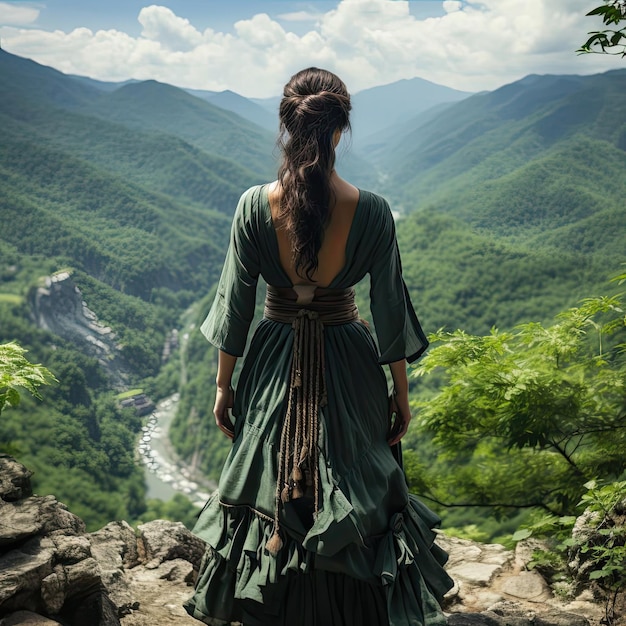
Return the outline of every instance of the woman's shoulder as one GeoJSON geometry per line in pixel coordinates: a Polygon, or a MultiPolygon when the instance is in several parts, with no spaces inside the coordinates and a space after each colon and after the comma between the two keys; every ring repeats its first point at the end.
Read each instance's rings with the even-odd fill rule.
{"type": "Polygon", "coordinates": [[[390,206],[387,200],[382,196],[374,192],[365,189],[359,188],[359,211],[362,211],[364,220],[367,222],[368,228],[386,228],[393,224],[393,218],[390,206]]]}
{"type": "Polygon", "coordinates": [[[267,187],[268,183],[260,184],[254,185],[246,189],[241,195],[239,201],[239,205],[245,205],[250,206],[261,201],[264,191],[267,187]]]}
{"type": "Polygon", "coordinates": [[[250,187],[243,192],[240,197],[235,212],[235,217],[246,222],[251,220],[255,221],[260,216],[265,217],[266,213],[265,206],[267,203],[267,184],[258,184],[250,187]]]}

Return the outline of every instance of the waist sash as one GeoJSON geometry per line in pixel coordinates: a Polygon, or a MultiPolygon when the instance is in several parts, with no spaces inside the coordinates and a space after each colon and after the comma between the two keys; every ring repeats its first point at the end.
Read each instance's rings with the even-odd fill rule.
{"type": "Polygon", "coordinates": [[[312,491],[315,516],[319,507],[319,409],[327,404],[325,373],[324,326],[346,324],[359,319],[354,297],[354,289],[333,289],[310,286],[295,286],[291,288],[279,288],[268,285],[265,306],[264,316],[268,319],[283,323],[290,323],[294,331],[293,353],[286,413],[284,417],[280,442],[275,502],[274,531],[265,548],[275,556],[283,545],[279,523],[279,504],[285,502],[303,497],[307,491],[312,491]]]}

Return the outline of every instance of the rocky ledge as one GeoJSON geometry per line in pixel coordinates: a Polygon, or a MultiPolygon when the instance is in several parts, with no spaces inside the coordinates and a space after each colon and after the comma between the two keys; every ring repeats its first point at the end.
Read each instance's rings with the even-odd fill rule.
{"type": "MultiPolygon", "coordinates": [[[[83,522],[53,497],[33,495],[30,482],[31,472],[11,457],[0,455],[0,626],[34,625],[49,626],[192,626],[200,623],[187,615],[181,605],[190,593],[205,546],[180,523],[160,521],[140,525],[137,532],[124,521],[112,522],[96,532],[86,534],[83,522]]],[[[540,575],[525,568],[531,553],[530,544],[520,544],[514,553],[499,545],[483,545],[442,535],[438,542],[451,554],[448,569],[457,584],[446,598],[445,608],[451,626],[600,626],[604,610],[585,593],[573,602],[563,603],[556,598],[540,575]]]]}

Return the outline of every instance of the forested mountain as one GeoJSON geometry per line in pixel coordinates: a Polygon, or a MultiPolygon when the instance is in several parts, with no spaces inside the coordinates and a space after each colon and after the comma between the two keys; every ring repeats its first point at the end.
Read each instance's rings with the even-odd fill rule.
{"type": "Polygon", "coordinates": [[[359,147],[370,143],[371,136],[407,121],[422,113],[446,103],[451,103],[463,100],[472,94],[440,85],[418,78],[413,78],[367,89],[357,92],[352,98],[352,124],[355,136],[355,144],[359,147]]]}
{"type": "Polygon", "coordinates": [[[123,125],[127,127],[173,135],[207,152],[231,159],[263,177],[271,176],[275,168],[270,157],[274,139],[272,134],[239,116],[189,94],[185,91],[156,81],[145,81],[125,85],[112,92],[102,94],[98,100],[83,107],[82,111],[123,125]]]}
{"type": "Polygon", "coordinates": [[[410,277],[420,277],[415,288],[429,295],[445,286],[451,297],[434,321],[437,326],[461,326],[482,333],[488,329],[475,326],[478,319],[502,327],[556,313],[559,306],[575,304],[576,299],[592,292],[625,260],[626,220],[626,108],[623,97],[626,87],[626,69],[593,76],[531,76],[490,93],[478,94],[429,117],[421,126],[386,148],[389,194],[408,215],[399,235],[405,248],[410,277]],[[447,271],[428,272],[424,255],[451,264],[447,271]],[[497,248],[511,260],[506,272],[491,252],[497,248]],[[467,321],[445,319],[457,308],[467,321]],[[480,266],[483,277],[471,276],[480,266]]]}
{"type": "MultiPolygon", "coordinates": [[[[133,383],[158,375],[165,338],[186,306],[209,291],[219,272],[230,227],[230,216],[243,188],[265,177],[221,155],[200,148],[171,132],[135,127],[87,111],[111,93],[3,51],[0,55],[0,137],[0,341],[16,340],[31,352],[31,358],[46,363],[61,382],[56,391],[47,394],[45,404],[25,403],[29,421],[17,410],[2,416],[0,443],[16,445],[37,471],[38,489],[53,491],[78,507],[91,525],[116,516],[137,517],[143,505],[142,470],[133,465],[134,432],[142,423],[116,409],[105,373],[94,359],[83,355],[76,346],[32,325],[31,295],[42,283],[42,277],[68,269],[84,299],[104,324],[113,327],[123,359],[134,367],[133,383]]],[[[197,124],[205,111],[206,128],[215,128],[217,146],[227,137],[234,149],[242,151],[248,140],[247,122],[199,100],[200,108],[189,113],[197,124]]],[[[161,388],[155,393],[169,394],[176,389],[161,388]]],[[[141,101],[149,118],[150,102],[141,101]]]]}
{"type": "Polygon", "coordinates": [[[216,106],[235,113],[272,133],[273,136],[277,131],[278,127],[278,119],[277,110],[268,110],[255,102],[236,93],[229,90],[218,92],[188,89],[189,93],[205,100],[216,106]]]}
{"type": "MultiPolygon", "coordinates": [[[[208,307],[225,251],[232,213],[239,195],[248,186],[274,177],[274,136],[254,123],[182,90],[152,81],[112,85],[69,76],[0,50],[0,341],[17,340],[58,377],[60,385],[44,392],[44,403],[26,402],[24,409],[5,411],[0,422],[0,446],[12,444],[38,474],[37,490],[56,493],[95,526],[115,516],[137,518],[145,507],[140,469],[133,465],[133,442],[141,422],[118,408],[103,368],[69,342],[33,325],[32,295],[47,275],[68,269],[88,306],[118,336],[120,353],[133,368],[133,382],[157,399],[180,390],[179,412],[173,427],[174,443],[187,458],[194,457],[207,474],[216,475],[227,448],[211,417],[215,354],[196,330],[208,307]],[[174,327],[190,332],[189,341],[165,368],[160,358],[166,334],[174,327]]],[[[384,193],[401,216],[397,227],[406,280],[427,333],[442,327],[480,333],[529,321],[545,321],[583,297],[603,289],[625,260],[626,220],[626,136],[625,71],[593,76],[533,76],[496,90],[430,109],[402,122],[407,111],[386,117],[396,124],[366,140],[355,123],[354,149],[338,170],[361,186],[384,193]]],[[[367,285],[358,286],[361,312],[367,317],[367,285]]],[[[385,105],[385,97],[372,99],[374,109],[385,105]]]]}

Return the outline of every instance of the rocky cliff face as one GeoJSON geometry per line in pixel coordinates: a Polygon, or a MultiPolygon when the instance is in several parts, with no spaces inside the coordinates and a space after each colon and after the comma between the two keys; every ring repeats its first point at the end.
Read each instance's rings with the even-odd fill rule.
{"type": "MultiPolygon", "coordinates": [[[[29,471],[11,457],[0,455],[0,626],[35,625],[59,626],[197,626],[198,622],[185,613],[182,603],[189,595],[205,546],[180,523],[157,521],[138,526],[138,534],[125,522],[112,522],[97,532],[85,533],[84,524],[52,496],[42,497],[32,494],[29,471]]],[[[515,553],[499,545],[484,545],[440,535],[439,542],[450,554],[448,570],[457,583],[444,602],[450,626],[600,626],[603,610],[588,593],[567,604],[556,598],[540,575],[526,569],[532,546],[521,543],[515,553]]]]}
{"type": "Polygon", "coordinates": [[[82,349],[87,354],[97,359],[108,374],[114,388],[125,389],[129,379],[129,369],[121,355],[116,337],[110,328],[100,324],[96,315],[84,301],[81,293],[68,272],[62,272],[46,278],[46,285],[33,290],[30,296],[30,305],[33,318],[38,327],[49,331],[69,341],[82,349]]]}

